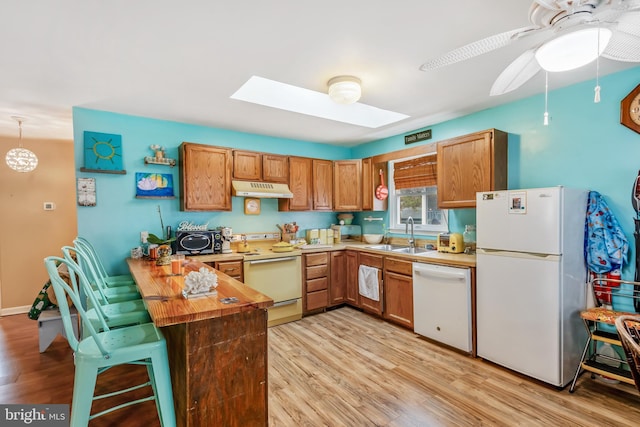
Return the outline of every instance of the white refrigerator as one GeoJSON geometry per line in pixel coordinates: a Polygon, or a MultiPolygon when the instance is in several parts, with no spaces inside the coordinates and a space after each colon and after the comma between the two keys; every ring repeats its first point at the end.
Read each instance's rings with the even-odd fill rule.
{"type": "Polygon", "coordinates": [[[571,381],[578,366],[588,336],[578,313],[586,307],[586,269],[583,252],[585,223],[588,191],[559,187],[545,188],[497,191],[477,193],[477,271],[476,296],[477,318],[477,352],[480,357],[555,386],[564,387],[571,381]]]}

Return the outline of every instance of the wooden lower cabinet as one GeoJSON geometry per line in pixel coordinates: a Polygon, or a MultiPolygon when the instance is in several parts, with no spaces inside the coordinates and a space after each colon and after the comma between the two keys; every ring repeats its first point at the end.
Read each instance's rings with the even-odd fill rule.
{"type": "Polygon", "coordinates": [[[412,262],[389,257],[385,257],[384,262],[384,300],[385,304],[384,309],[383,318],[397,324],[413,330],[414,326],[413,305],[413,293],[412,262]]]}
{"type": "Polygon", "coordinates": [[[226,274],[235,279],[241,282],[244,282],[243,271],[243,263],[242,259],[237,261],[216,261],[213,265],[215,269],[226,274]]]}
{"type": "MultiPolygon", "coordinates": [[[[359,255],[358,269],[362,265],[378,268],[378,293],[379,297],[378,301],[366,297],[362,295],[359,295],[360,303],[360,307],[367,312],[378,315],[382,315],[383,309],[384,292],[383,279],[383,256],[361,252],[359,255]]],[[[356,289],[359,282],[356,277],[356,289]]],[[[357,269],[356,271],[356,275],[357,277],[357,269]]]]}
{"type": "Polygon", "coordinates": [[[358,269],[359,265],[358,260],[358,251],[348,250],[345,252],[346,258],[346,293],[345,298],[347,303],[355,307],[360,307],[360,302],[358,286],[358,269]]]}
{"type": "Polygon", "coordinates": [[[329,302],[329,252],[322,252],[303,255],[303,313],[326,308],[329,302]]]}
{"type": "Polygon", "coordinates": [[[345,251],[334,251],[330,253],[331,258],[330,261],[330,273],[329,296],[329,305],[332,306],[341,304],[346,302],[346,295],[347,279],[346,275],[347,271],[347,257],[345,251]]]}

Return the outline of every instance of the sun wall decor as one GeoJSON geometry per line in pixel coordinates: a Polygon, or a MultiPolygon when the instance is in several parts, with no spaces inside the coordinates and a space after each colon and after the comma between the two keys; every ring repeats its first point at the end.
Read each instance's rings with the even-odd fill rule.
{"type": "Polygon", "coordinates": [[[89,172],[111,173],[118,174],[127,174],[123,168],[122,147],[122,135],[102,133],[89,131],[84,131],[84,166],[80,171],[89,172]]]}

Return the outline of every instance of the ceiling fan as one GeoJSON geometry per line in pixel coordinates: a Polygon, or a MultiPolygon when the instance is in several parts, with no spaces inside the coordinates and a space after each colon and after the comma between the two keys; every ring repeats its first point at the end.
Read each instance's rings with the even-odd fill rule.
{"type": "Polygon", "coordinates": [[[515,90],[544,68],[548,71],[564,71],[582,66],[596,59],[599,55],[612,60],[627,62],[640,62],[640,0],[534,0],[529,10],[529,19],[532,25],[501,33],[470,43],[427,61],[419,69],[425,71],[440,68],[478,56],[508,45],[517,40],[534,35],[549,34],[546,40],[521,54],[498,76],[490,91],[491,96],[500,95],[515,90]],[[572,43],[569,51],[563,51],[562,55],[567,58],[581,49],[590,49],[591,59],[571,68],[553,69],[543,61],[543,54],[563,42],[572,43]],[[591,42],[577,41],[578,36],[586,36],[590,32],[591,42]],[[593,47],[593,40],[598,47],[593,47]]]}

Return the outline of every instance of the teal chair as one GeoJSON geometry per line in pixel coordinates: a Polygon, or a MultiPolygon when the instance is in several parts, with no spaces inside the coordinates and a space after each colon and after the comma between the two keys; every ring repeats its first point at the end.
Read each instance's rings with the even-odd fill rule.
{"type": "MultiPolygon", "coordinates": [[[[83,251],[71,246],[63,246],[62,250],[66,259],[71,260],[74,258],[71,252],[75,253],[75,258],[78,265],[91,285],[93,292],[98,298],[101,304],[109,304],[140,299],[140,295],[135,285],[133,284],[114,287],[108,287],[101,276],[96,270],[90,260],[88,255],[83,251]]],[[[81,296],[83,296],[84,289],[81,289],[81,296]]]]}
{"type": "MultiPolygon", "coordinates": [[[[89,300],[86,304],[86,313],[89,320],[95,329],[99,332],[103,330],[101,320],[103,318],[110,328],[114,328],[151,322],[150,316],[142,299],[138,299],[108,304],[100,302],[93,289],[90,285],[83,271],[70,255],[68,247],[63,248],[64,256],[68,263],[64,266],[71,264],[75,267],[76,274],[69,274],[69,283],[76,294],[82,298],[84,295],[89,300]]],[[[86,329],[82,328],[83,336],[86,336],[86,329]]]]}
{"type": "Polygon", "coordinates": [[[94,246],[85,238],[77,236],[73,243],[75,247],[86,255],[88,260],[93,266],[97,274],[98,274],[102,277],[103,281],[107,287],[115,287],[136,284],[130,274],[120,275],[115,275],[111,276],[107,274],[105,267],[94,246]]]}
{"type": "Polygon", "coordinates": [[[83,272],[69,260],[58,257],[46,257],[44,262],[59,304],[67,339],[74,353],[75,372],[70,427],[86,427],[90,420],[122,408],[151,400],[155,401],[161,425],[165,427],[174,427],[176,423],[166,342],[160,330],[150,323],[111,330],[103,318],[99,318],[104,332],[98,332],[93,326],[81,304],[80,295],[59,276],[57,263],[65,263],[71,275],[76,274],[82,279],[83,272]],[[95,396],[95,388],[99,375],[112,367],[119,365],[142,365],[147,367],[149,381],[135,386],[95,396]],[[120,404],[91,415],[92,401],[125,393],[147,386],[152,386],[153,395],[120,404]],[[72,322],[67,297],[73,302],[84,326],[89,332],[88,337],[78,340],[73,334],[72,322]]]}

